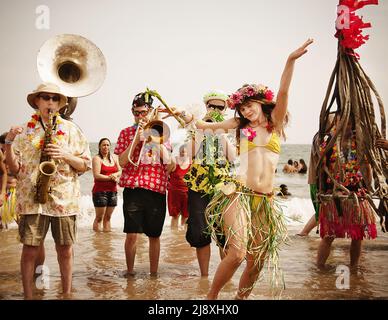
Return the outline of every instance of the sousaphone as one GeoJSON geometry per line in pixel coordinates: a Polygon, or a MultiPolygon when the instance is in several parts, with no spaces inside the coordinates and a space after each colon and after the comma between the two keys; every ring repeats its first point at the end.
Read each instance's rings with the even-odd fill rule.
{"type": "Polygon", "coordinates": [[[60,34],[46,41],[40,49],[37,58],[37,66],[38,72],[43,82],[50,82],[58,85],[62,93],[68,97],[68,104],[60,110],[61,114],[68,118],[75,110],[77,103],[77,98],[89,95],[98,90],[104,81],[106,74],[106,61],[100,49],[93,43],[89,40],[81,36],[72,34],[60,34]]]}

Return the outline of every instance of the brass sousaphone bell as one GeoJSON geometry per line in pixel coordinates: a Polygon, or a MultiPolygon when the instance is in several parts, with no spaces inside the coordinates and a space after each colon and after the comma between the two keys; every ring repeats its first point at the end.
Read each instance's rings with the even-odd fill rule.
{"type": "Polygon", "coordinates": [[[68,117],[73,113],[77,104],[77,98],[89,95],[98,90],[104,81],[106,74],[106,61],[100,49],[93,43],[89,40],[79,35],[71,34],[61,34],[47,40],[40,49],[37,58],[37,64],[38,72],[43,82],[50,82],[56,84],[60,89],[62,93],[68,97],[68,104],[60,112],[68,117]]]}
{"type": "MultiPolygon", "coordinates": [[[[77,98],[89,95],[98,90],[104,81],[106,73],[106,61],[100,49],[90,41],[82,36],[71,34],[61,34],[47,40],[39,50],[37,58],[37,67],[39,75],[43,82],[49,82],[57,85],[60,89],[61,93],[68,97],[68,103],[59,111],[62,117],[71,120],[70,116],[74,111],[77,104],[77,98]]],[[[57,171],[57,166],[54,160],[49,157],[42,152],[37,183],[36,201],[43,204],[47,202],[48,194],[50,191],[50,179],[57,171]]],[[[51,143],[52,130],[46,129],[44,144],[51,143]]],[[[52,126],[52,112],[50,112],[50,119],[48,128],[52,126]]]]}

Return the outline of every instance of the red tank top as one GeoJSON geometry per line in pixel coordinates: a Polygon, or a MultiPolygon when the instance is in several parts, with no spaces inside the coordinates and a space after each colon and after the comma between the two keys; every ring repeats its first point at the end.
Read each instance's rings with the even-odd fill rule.
{"type": "Polygon", "coordinates": [[[187,185],[186,184],[183,180],[184,175],[189,171],[190,167],[190,165],[185,169],[181,169],[181,167],[177,163],[175,171],[170,173],[170,176],[168,185],[168,189],[170,190],[187,191],[188,189],[187,185]]]}
{"type": "MultiPolygon", "coordinates": [[[[94,180],[94,186],[92,190],[92,193],[108,191],[115,192],[117,192],[117,183],[113,181],[100,181],[94,180]]],[[[115,162],[113,166],[106,166],[102,161],[101,163],[101,168],[100,172],[102,175],[106,175],[108,176],[117,172],[119,171],[115,162]]]]}

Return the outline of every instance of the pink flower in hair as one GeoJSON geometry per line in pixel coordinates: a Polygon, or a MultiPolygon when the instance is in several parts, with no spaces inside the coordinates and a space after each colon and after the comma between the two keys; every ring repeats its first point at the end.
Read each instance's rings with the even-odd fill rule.
{"type": "Polygon", "coordinates": [[[238,104],[242,102],[243,96],[240,92],[237,92],[232,95],[232,99],[235,104],[238,104]]]}
{"type": "Polygon", "coordinates": [[[250,97],[254,96],[256,93],[255,89],[251,87],[247,87],[246,92],[247,96],[250,97]]]}

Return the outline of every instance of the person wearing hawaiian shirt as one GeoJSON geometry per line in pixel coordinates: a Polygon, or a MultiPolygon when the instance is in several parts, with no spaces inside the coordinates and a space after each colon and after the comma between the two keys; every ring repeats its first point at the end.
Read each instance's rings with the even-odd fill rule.
{"type": "Polygon", "coordinates": [[[160,239],[166,215],[166,194],[168,177],[167,172],[167,166],[171,161],[171,147],[168,140],[161,144],[150,142],[145,144],[144,139],[146,132],[144,128],[148,121],[148,117],[153,109],[152,105],[153,99],[146,93],[140,93],[135,96],[132,105],[132,111],[135,121],[134,125],[121,130],[114,153],[119,156],[119,163],[122,169],[119,186],[124,188],[123,195],[124,233],[126,232],[125,251],[128,276],[135,275],[134,266],[138,234],[144,233],[148,237],[149,241],[150,274],[155,277],[158,271],[160,248],[160,239]]]}
{"type": "Polygon", "coordinates": [[[27,96],[27,101],[36,111],[25,125],[11,127],[5,139],[6,161],[10,171],[17,174],[16,203],[16,213],[20,215],[19,228],[19,237],[23,245],[21,260],[21,271],[25,299],[33,299],[33,277],[37,266],[43,265],[45,258],[44,241],[50,225],[56,246],[57,256],[61,274],[62,287],[64,296],[70,296],[72,285],[73,246],[76,240],[76,217],[80,212],[79,202],[80,198],[80,190],[79,175],[91,169],[91,157],[88,143],[80,128],[73,123],[60,117],[59,110],[67,104],[67,99],[55,84],[43,83],[33,92],[27,96]],[[48,201],[43,204],[36,200],[37,192],[37,184],[42,151],[53,160],[57,169],[49,181],[48,201]],[[52,127],[50,142],[45,141],[45,132],[49,125],[52,127]],[[50,118],[49,111],[53,113],[52,124],[48,123],[50,118]]]}

